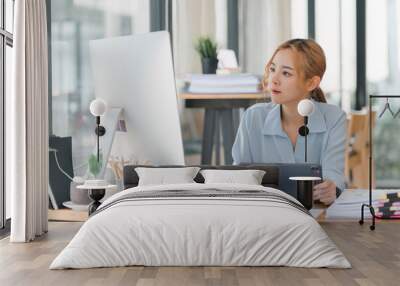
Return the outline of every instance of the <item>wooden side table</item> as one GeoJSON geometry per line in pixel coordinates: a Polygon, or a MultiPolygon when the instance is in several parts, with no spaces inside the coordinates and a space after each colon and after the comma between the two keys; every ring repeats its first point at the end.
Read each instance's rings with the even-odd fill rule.
{"type": "Polygon", "coordinates": [[[78,189],[83,189],[88,190],[88,193],[89,197],[94,201],[89,205],[88,210],[89,217],[93,212],[95,212],[97,209],[101,204],[100,200],[104,197],[106,189],[116,188],[118,186],[114,185],[108,185],[110,184],[97,186],[95,185],[84,185],[86,184],[77,186],[78,189]]]}
{"type": "Polygon", "coordinates": [[[216,160],[216,165],[220,164],[219,148],[220,150],[219,142],[220,132],[222,132],[222,136],[224,151],[225,164],[232,164],[233,160],[232,159],[231,152],[239,123],[234,114],[234,109],[247,108],[256,103],[269,101],[269,98],[263,93],[242,93],[220,94],[211,94],[189,93],[185,92],[179,94],[178,97],[185,100],[185,108],[205,108],[202,144],[201,164],[207,165],[211,164],[213,145],[215,140],[216,160]]]}

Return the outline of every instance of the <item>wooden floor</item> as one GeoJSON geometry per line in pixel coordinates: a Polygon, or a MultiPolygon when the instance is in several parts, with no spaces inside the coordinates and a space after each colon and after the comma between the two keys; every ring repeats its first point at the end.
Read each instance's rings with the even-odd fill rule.
{"type": "Polygon", "coordinates": [[[335,285],[400,285],[400,223],[386,221],[377,225],[376,231],[371,232],[367,225],[359,226],[357,222],[323,222],[322,225],[332,239],[344,253],[352,264],[353,268],[348,270],[332,269],[312,269],[281,267],[132,267],[79,270],[48,270],[49,264],[73,236],[83,223],[77,222],[49,222],[49,233],[42,238],[27,244],[10,244],[7,238],[0,241],[0,285],[54,285],[58,286],[65,285],[71,286],[78,285],[165,285],[169,286],[188,285],[335,285]]]}

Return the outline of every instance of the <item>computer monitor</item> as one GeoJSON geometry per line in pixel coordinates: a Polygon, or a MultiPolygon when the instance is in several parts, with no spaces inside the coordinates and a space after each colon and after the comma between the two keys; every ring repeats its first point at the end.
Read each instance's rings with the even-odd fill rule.
{"type": "MultiPolygon", "coordinates": [[[[104,99],[107,103],[109,109],[122,108],[122,115],[126,125],[127,132],[124,136],[127,142],[117,150],[125,149],[125,158],[134,155],[138,162],[147,162],[153,165],[184,165],[184,155],[177,102],[176,90],[171,49],[169,33],[165,31],[96,40],[90,42],[90,56],[95,94],[96,98],[104,99]]],[[[114,135],[112,130],[107,133],[101,138],[100,146],[114,135]]],[[[105,160],[108,156],[107,150],[102,150],[106,153],[105,160]]]]}

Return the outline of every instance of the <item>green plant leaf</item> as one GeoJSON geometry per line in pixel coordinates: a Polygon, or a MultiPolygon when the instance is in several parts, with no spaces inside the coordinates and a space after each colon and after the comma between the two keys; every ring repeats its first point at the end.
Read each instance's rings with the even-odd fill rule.
{"type": "Polygon", "coordinates": [[[102,166],[102,153],[100,153],[99,160],[98,162],[97,159],[97,155],[93,154],[91,154],[88,160],[89,170],[91,174],[95,177],[100,173],[102,166]]]}
{"type": "Polygon", "coordinates": [[[213,42],[213,40],[208,36],[204,37],[199,37],[196,42],[194,46],[195,46],[195,49],[199,54],[201,58],[217,58],[217,43],[213,42]]]}

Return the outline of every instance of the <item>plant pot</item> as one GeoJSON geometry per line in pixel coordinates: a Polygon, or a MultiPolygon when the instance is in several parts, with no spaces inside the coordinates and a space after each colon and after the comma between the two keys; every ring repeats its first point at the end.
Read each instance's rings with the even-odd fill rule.
{"type": "Polygon", "coordinates": [[[218,59],[216,58],[202,58],[201,63],[202,61],[202,68],[203,74],[216,74],[216,72],[218,65],[218,59]]]}

